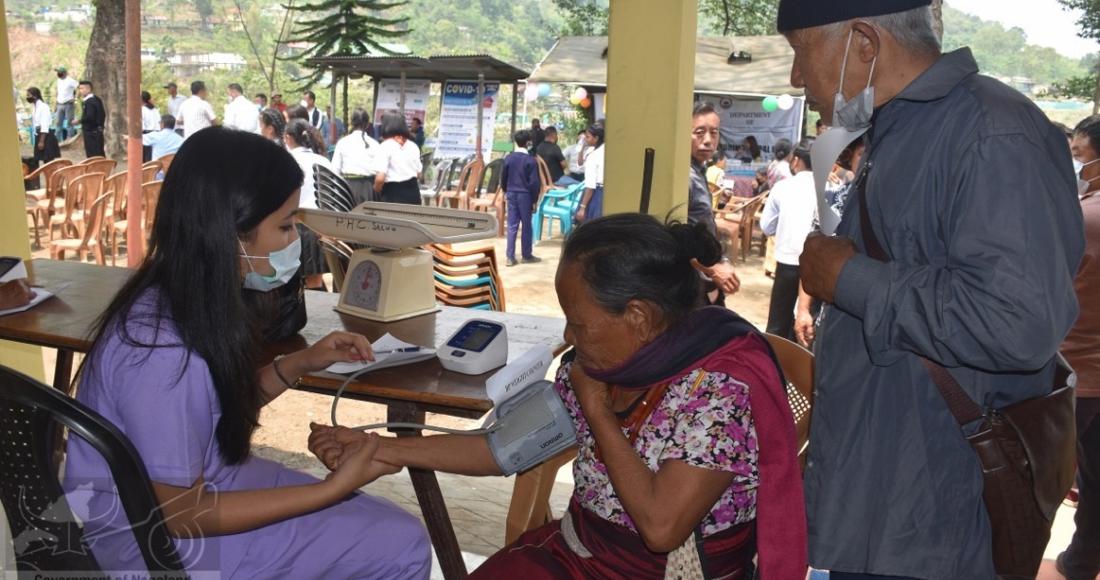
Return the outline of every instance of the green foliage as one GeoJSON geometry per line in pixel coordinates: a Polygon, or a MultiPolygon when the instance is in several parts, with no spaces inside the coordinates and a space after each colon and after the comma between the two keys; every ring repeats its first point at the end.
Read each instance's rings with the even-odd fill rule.
{"type": "Polygon", "coordinates": [[[943,9],[944,30],[943,47],[947,51],[966,46],[970,47],[983,73],[1000,76],[1018,76],[1027,77],[1040,84],[1050,84],[1067,78],[1085,76],[1090,70],[1080,62],[1062,55],[1051,48],[1028,44],[1024,31],[1018,28],[1005,29],[1001,24],[984,20],[964,13],[945,5],[943,9]]]}
{"type": "Polygon", "coordinates": [[[1082,15],[1077,22],[1079,29],[1079,37],[1100,40],[1100,0],[1057,0],[1067,9],[1075,9],[1083,11],[1082,15]]]}
{"type": "Polygon", "coordinates": [[[775,34],[778,4],[778,0],[699,0],[699,25],[700,35],[746,36],[775,34]]]}
{"type": "MultiPolygon", "coordinates": [[[[284,5],[284,9],[314,17],[299,22],[295,33],[289,42],[302,42],[312,45],[294,58],[303,61],[309,58],[338,55],[393,54],[394,52],[382,44],[382,40],[396,40],[409,33],[405,27],[409,17],[387,18],[381,14],[387,10],[403,6],[406,2],[385,2],[378,0],[323,0],[312,4],[284,5]]],[[[324,75],[324,69],[316,69],[307,76],[295,79],[302,82],[302,89],[315,85],[324,75]]]]}
{"type": "Polygon", "coordinates": [[[214,13],[214,9],[212,0],[195,0],[194,2],[196,11],[201,19],[205,27],[207,22],[214,13]]]}
{"type": "Polygon", "coordinates": [[[1093,100],[1097,86],[1098,78],[1096,74],[1085,76],[1075,77],[1053,84],[1050,91],[1051,96],[1058,97],[1078,99],[1089,101],[1093,100]]]}
{"type": "Polygon", "coordinates": [[[554,0],[554,3],[564,16],[564,21],[560,28],[560,34],[564,36],[593,36],[606,35],[608,28],[608,18],[609,8],[607,0],[554,0]]]}

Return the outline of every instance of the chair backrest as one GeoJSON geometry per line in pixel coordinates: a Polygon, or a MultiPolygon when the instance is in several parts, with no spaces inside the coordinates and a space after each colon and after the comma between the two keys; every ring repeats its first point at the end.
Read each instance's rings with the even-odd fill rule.
{"type": "Polygon", "coordinates": [[[499,158],[492,161],[486,166],[479,183],[477,193],[480,194],[487,192],[491,194],[496,192],[499,186],[500,176],[503,164],[503,158],[499,158]]]}
{"type": "Polygon", "coordinates": [[[443,160],[440,165],[440,170],[437,177],[436,191],[437,195],[446,189],[453,179],[460,162],[457,159],[443,160]]]}
{"type": "Polygon", "coordinates": [[[41,166],[37,169],[27,175],[26,179],[40,178],[43,187],[47,187],[51,177],[60,169],[64,167],[72,166],[73,162],[67,159],[59,158],[51,161],[41,166]]]}
{"type": "Polygon", "coordinates": [[[124,434],[98,414],[65,394],[13,370],[0,366],[0,428],[5,434],[0,440],[0,473],[0,495],[16,547],[16,568],[20,572],[43,570],[98,570],[98,564],[88,548],[82,528],[71,511],[58,477],[58,469],[54,461],[59,426],[67,427],[71,436],[78,436],[102,455],[111,473],[118,491],[118,500],[131,524],[137,545],[150,572],[175,572],[172,577],[183,578],[185,572],[166,527],[144,465],[133,446],[124,434]]]}
{"type": "Polygon", "coordinates": [[[162,181],[143,182],[142,189],[142,196],[144,205],[145,231],[147,237],[151,233],[155,220],[157,206],[162,185],[162,181]]]}
{"type": "Polygon", "coordinates": [[[88,205],[85,214],[86,227],[80,248],[88,249],[93,239],[97,239],[101,241],[103,238],[99,237],[102,231],[103,222],[106,210],[106,206],[110,203],[112,193],[108,192],[102,194],[93,200],[89,197],[88,205]]]}
{"type": "Polygon", "coordinates": [[[96,160],[86,161],[82,164],[87,168],[85,172],[94,173],[103,173],[107,175],[111,174],[115,169],[117,165],[117,161],[112,159],[94,159],[96,160]]]}
{"type": "Polygon", "coordinates": [[[541,185],[539,195],[537,200],[535,200],[535,206],[538,207],[544,193],[554,188],[554,183],[552,179],[546,162],[539,156],[535,155],[534,157],[538,164],[538,168],[541,185]]]}
{"type": "Polygon", "coordinates": [[[104,187],[104,191],[111,193],[113,197],[112,212],[113,218],[117,220],[126,219],[123,215],[126,207],[127,183],[128,170],[122,170],[106,178],[104,187]]]}
{"type": "Polygon", "coordinates": [[[168,172],[170,166],[176,155],[175,153],[173,153],[162,156],[155,161],[159,161],[161,166],[161,170],[166,176],[168,172]]]}
{"type": "Polygon", "coordinates": [[[808,443],[813,404],[814,356],[810,351],[791,341],[776,335],[766,334],[765,336],[775,353],[787,383],[786,388],[789,402],[795,419],[797,436],[797,448],[800,459],[804,460],[808,443]]]}
{"type": "Polygon", "coordinates": [[[105,156],[92,156],[87,158],[83,161],[79,163],[82,165],[87,165],[98,160],[102,160],[105,159],[105,156]]]}
{"type": "Polygon", "coordinates": [[[97,198],[102,193],[104,173],[85,173],[72,179],[66,186],[65,207],[66,223],[72,220],[74,211],[90,208],[90,202],[97,198]]]}
{"type": "Polygon", "coordinates": [[[741,231],[743,234],[747,231],[751,234],[751,227],[756,214],[759,209],[766,201],[767,193],[764,193],[753,198],[743,206],[741,216],[740,223],[741,231]]]}
{"type": "Polygon", "coordinates": [[[141,177],[142,183],[146,183],[155,181],[157,175],[161,169],[160,163],[156,161],[152,161],[143,165],[141,169],[141,177]]]}
{"type": "Polygon", "coordinates": [[[71,165],[57,169],[51,177],[51,183],[47,188],[48,200],[49,198],[51,205],[58,195],[64,195],[69,183],[74,179],[86,172],[87,167],[83,165],[71,165]]]}
{"type": "Polygon", "coordinates": [[[313,165],[315,189],[318,207],[324,210],[342,212],[347,212],[354,208],[356,198],[352,192],[350,186],[343,177],[328,169],[320,164],[313,165]]]}

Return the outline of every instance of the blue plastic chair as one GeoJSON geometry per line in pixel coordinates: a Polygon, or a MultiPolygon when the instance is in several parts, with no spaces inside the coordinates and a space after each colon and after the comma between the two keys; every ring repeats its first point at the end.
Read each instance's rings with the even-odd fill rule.
{"type": "Polygon", "coordinates": [[[549,220],[547,227],[547,238],[552,236],[554,220],[558,220],[561,224],[561,230],[564,235],[568,235],[573,228],[573,217],[578,207],[584,191],[584,183],[578,183],[562,189],[549,190],[543,196],[533,218],[533,236],[536,241],[542,241],[543,219],[549,220]]]}

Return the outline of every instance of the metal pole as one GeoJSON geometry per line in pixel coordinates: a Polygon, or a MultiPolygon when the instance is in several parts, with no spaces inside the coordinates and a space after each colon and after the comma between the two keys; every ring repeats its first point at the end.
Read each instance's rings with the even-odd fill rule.
{"type": "Polygon", "coordinates": [[[144,258],[146,236],[142,219],[143,201],[141,176],[142,160],[142,137],[140,92],[141,78],[140,46],[141,40],[140,17],[140,0],[125,0],[125,35],[126,81],[125,97],[127,124],[127,253],[127,265],[132,268],[138,267],[144,258]]]}
{"type": "Polygon", "coordinates": [[[348,85],[350,80],[350,75],[344,77],[343,90],[343,119],[346,127],[350,127],[348,111],[348,101],[349,89],[348,85]]]}
{"type": "Polygon", "coordinates": [[[509,136],[514,136],[516,132],[516,118],[517,108],[518,82],[513,82],[512,87],[511,119],[510,130],[509,136]]]}
{"type": "Polygon", "coordinates": [[[400,75],[400,90],[399,107],[403,117],[405,113],[406,99],[406,73],[403,69],[400,75]]]}
{"type": "Polygon", "coordinates": [[[337,84],[339,79],[336,75],[335,70],[333,70],[332,75],[333,75],[330,87],[330,106],[331,114],[329,115],[330,119],[330,139],[329,143],[334,145],[337,139],[336,115],[337,99],[337,84]]]}
{"type": "Polygon", "coordinates": [[[482,141],[483,137],[483,119],[484,97],[484,74],[479,72],[478,79],[478,86],[477,95],[478,99],[477,106],[476,153],[476,158],[480,160],[484,159],[482,153],[483,145],[482,141]]]}
{"type": "Polygon", "coordinates": [[[379,119],[377,117],[377,106],[379,95],[378,96],[380,84],[378,77],[372,77],[373,88],[372,107],[371,114],[374,120],[374,123],[378,123],[379,119]]]}

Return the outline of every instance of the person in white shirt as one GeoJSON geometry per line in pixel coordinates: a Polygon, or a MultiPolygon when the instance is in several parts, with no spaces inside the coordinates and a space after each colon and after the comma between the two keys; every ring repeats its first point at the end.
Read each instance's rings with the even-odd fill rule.
{"type": "Polygon", "coordinates": [[[301,105],[306,108],[307,114],[307,119],[312,126],[317,130],[321,130],[325,123],[326,116],[324,112],[316,108],[316,96],[314,92],[307,90],[302,93],[301,105]]]}
{"type": "Polygon", "coordinates": [[[64,140],[72,133],[76,133],[69,128],[75,123],[75,99],[78,86],[77,80],[68,76],[66,67],[60,66],[55,69],[58,80],[56,87],[56,108],[58,135],[59,140],[64,140]]]}
{"type": "Polygon", "coordinates": [[[585,134],[586,141],[593,150],[588,154],[584,164],[585,172],[584,176],[585,190],[575,215],[577,222],[589,221],[602,216],[604,164],[604,127],[599,124],[593,124],[588,127],[585,134]]]}
{"type": "Polygon", "coordinates": [[[373,200],[374,162],[374,155],[379,148],[379,143],[367,134],[371,124],[370,116],[364,109],[359,108],[354,111],[351,118],[352,131],[336,143],[331,165],[348,181],[357,204],[373,200]]]}
{"type": "Polygon", "coordinates": [[[207,90],[203,81],[195,81],[191,83],[192,95],[180,105],[179,114],[179,120],[183,122],[184,140],[199,131],[216,124],[216,116],[210,103],[206,100],[207,90]]]}
{"type": "Polygon", "coordinates": [[[59,145],[56,137],[50,130],[53,119],[53,114],[43,98],[40,89],[36,87],[28,87],[25,100],[33,106],[32,124],[36,137],[34,151],[34,157],[41,165],[60,157],[59,145]]]}
{"type": "Polygon", "coordinates": [[[766,332],[793,340],[794,312],[799,295],[800,274],[799,269],[799,259],[807,237],[812,231],[817,209],[816,194],[810,157],[812,141],[806,138],[794,150],[788,160],[792,177],[777,182],[771,190],[760,220],[761,227],[765,234],[776,237],[775,251],[777,263],[766,332]]]}
{"type": "Polygon", "coordinates": [[[584,167],[585,159],[592,150],[588,145],[585,131],[581,132],[578,136],[577,142],[565,149],[563,153],[568,163],[567,174],[578,182],[584,181],[584,177],[585,171],[584,167]]]}
{"type": "MultiPolygon", "coordinates": [[[[304,175],[300,196],[299,208],[318,209],[313,166],[318,165],[335,172],[334,168],[327,158],[313,152],[313,132],[308,122],[301,119],[294,119],[287,124],[283,138],[287,149],[300,166],[304,175]]],[[[317,236],[313,231],[299,223],[297,227],[301,243],[301,272],[305,279],[305,288],[310,289],[325,289],[322,277],[326,270],[326,262],[317,236]]]]}
{"type": "Polygon", "coordinates": [[[253,133],[259,134],[259,112],[255,104],[246,97],[242,87],[235,82],[227,86],[230,101],[225,108],[223,126],[253,133]]]}
{"type": "Polygon", "coordinates": [[[374,192],[379,201],[393,203],[420,205],[421,201],[418,178],[422,168],[420,153],[407,126],[403,115],[396,113],[387,113],[382,120],[382,141],[374,157],[374,192]]]}
{"type": "MultiPolygon", "coordinates": [[[[151,94],[147,91],[141,91],[142,107],[141,106],[142,129],[143,135],[160,130],[160,113],[153,103],[151,94]]],[[[143,145],[143,162],[149,162],[152,158],[152,147],[143,145]]]]}
{"type": "Polygon", "coordinates": [[[176,119],[176,132],[182,136],[182,120],[180,117],[180,108],[182,104],[187,99],[178,93],[178,88],[176,82],[169,82],[163,87],[167,92],[169,96],[167,103],[167,113],[176,119]]]}

